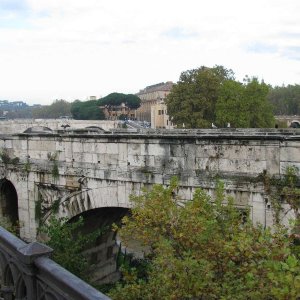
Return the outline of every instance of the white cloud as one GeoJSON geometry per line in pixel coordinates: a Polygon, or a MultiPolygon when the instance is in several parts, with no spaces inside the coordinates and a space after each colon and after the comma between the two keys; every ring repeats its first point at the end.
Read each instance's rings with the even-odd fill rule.
{"type": "MultiPolygon", "coordinates": [[[[230,0],[226,1],[218,0],[202,1],[198,0],[174,1],[167,0],[163,1],[114,0],[109,1],[89,0],[28,0],[26,5],[15,6],[12,16],[14,27],[0,13],[0,49],[1,80],[0,99],[24,99],[30,103],[37,102],[49,103],[55,98],[64,98],[68,100],[83,99],[90,95],[105,95],[112,91],[134,93],[148,85],[167,80],[178,80],[180,72],[203,65],[211,66],[220,64],[233,69],[240,80],[245,74],[258,76],[270,84],[300,83],[299,67],[300,27],[300,3],[296,0],[258,0],[248,1],[230,0]]],[[[0,1],[0,12],[2,6],[7,9],[7,2],[0,1]]]]}

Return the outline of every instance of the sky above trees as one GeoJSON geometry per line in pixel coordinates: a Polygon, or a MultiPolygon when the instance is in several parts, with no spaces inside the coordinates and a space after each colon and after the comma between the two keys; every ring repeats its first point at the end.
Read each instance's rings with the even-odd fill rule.
{"type": "Polygon", "coordinates": [[[135,93],[146,86],[167,80],[177,81],[182,71],[205,65],[211,67],[217,64],[234,70],[237,78],[241,80],[246,75],[255,76],[273,85],[291,84],[300,83],[300,17],[300,2],[296,0],[258,0],[248,1],[230,0],[226,1],[218,0],[205,1],[191,0],[140,1],[134,0],[121,1],[75,0],[0,0],[0,51],[1,79],[0,99],[15,100],[23,100],[30,104],[34,103],[49,104],[56,99],[64,99],[71,101],[78,99],[85,99],[89,96],[105,96],[112,92],[135,93]]]}

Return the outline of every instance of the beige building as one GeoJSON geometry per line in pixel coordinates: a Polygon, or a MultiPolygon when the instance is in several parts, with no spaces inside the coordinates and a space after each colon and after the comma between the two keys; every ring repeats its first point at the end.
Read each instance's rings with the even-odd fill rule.
{"type": "Polygon", "coordinates": [[[123,103],[120,105],[107,105],[98,107],[104,112],[104,114],[106,119],[109,120],[117,120],[121,117],[122,118],[126,117],[128,119],[133,119],[135,116],[135,112],[123,103]]]}
{"type": "Polygon", "coordinates": [[[151,122],[151,107],[158,104],[161,104],[166,97],[170,92],[172,88],[173,84],[173,82],[169,81],[165,83],[161,83],[149,86],[142,90],[140,90],[140,92],[136,94],[141,100],[141,105],[136,111],[136,119],[140,121],[144,121],[151,122]]]}
{"type": "Polygon", "coordinates": [[[173,129],[174,127],[173,123],[169,120],[169,117],[167,113],[167,108],[166,104],[162,101],[161,102],[156,104],[151,107],[151,128],[158,128],[173,129]]]}

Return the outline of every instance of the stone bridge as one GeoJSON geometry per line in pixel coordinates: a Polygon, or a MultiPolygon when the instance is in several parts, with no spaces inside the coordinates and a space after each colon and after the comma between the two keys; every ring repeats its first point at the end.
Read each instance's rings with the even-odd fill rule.
{"type": "Polygon", "coordinates": [[[118,127],[119,121],[101,120],[85,120],[63,119],[15,119],[11,120],[0,120],[0,134],[9,134],[20,133],[32,128],[36,129],[43,128],[47,128],[51,130],[60,131],[66,130],[65,128],[78,130],[83,129],[87,127],[101,128],[104,130],[110,130],[118,127]]]}
{"type": "MultiPolygon", "coordinates": [[[[29,242],[35,240],[39,224],[46,222],[51,214],[67,217],[71,221],[81,216],[85,218],[87,231],[119,221],[128,211],[131,205],[129,198],[131,194],[140,194],[143,188],[148,188],[155,184],[168,185],[172,176],[178,176],[181,187],[178,192],[181,199],[189,200],[198,186],[213,194],[217,177],[224,181],[226,193],[234,195],[236,206],[241,209],[250,207],[250,216],[254,222],[259,222],[266,226],[272,225],[272,211],[263,178],[267,176],[282,176],[287,166],[295,166],[300,168],[300,133],[299,129],[241,130],[227,128],[222,130],[144,130],[129,132],[115,129],[114,131],[85,131],[77,132],[72,131],[25,133],[10,135],[1,135],[0,144],[1,153],[0,182],[0,214],[8,216],[13,222],[19,221],[21,237],[29,242]]],[[[117,251],[114,232],[109,232],[99,240],[93,249],[87,250],[95,267],[95,276],[102,282],[113,280],[117,275],[115,261],[117,251]]],[[[289,218],[291,214],[285,214],[285,221],[289,218]]]]}

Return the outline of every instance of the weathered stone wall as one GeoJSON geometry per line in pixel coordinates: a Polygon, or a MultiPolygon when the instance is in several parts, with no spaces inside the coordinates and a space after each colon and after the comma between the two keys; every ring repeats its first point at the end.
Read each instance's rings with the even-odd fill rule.
{"type": "Polygon", "coordinates": [[[148,187],[155,183],[168,184],[172,176],[176,175],[180,180],[181,188],[178,194],[184,199],[191,199],[196,187],[203,187],[212,195],[218,177],[224,181],[227,192],[235,196],[237,206],[242,207],[250,206],[252,220],[267,225],[272,225],[272,213],[263,181],[264,176],[277,176],[284,174],[286,166],[293,165],[300,168],[300,140],[299,130],[271,130],[267,131],[235,130],[199,130],[147,131],[132,133],[106,133],[94,135],[52,134],[25,134],[1,137],[0,148],[7,150],[11,158],[20,158],[18,163],[2,164],[0,178],[5,177],[12,182],[16,189],[19,200],[19,218],[23,227],[20,235],[29,240],[35,239],[37,226],[36,213],[36,201],[42,202],[41,218],[45,221],[51,212],[54,201],[59,200],[58,214],[71,218],[86,211],[103,207],[130,207],[129,194],[141,192],[142,187],[148,187]]]}

